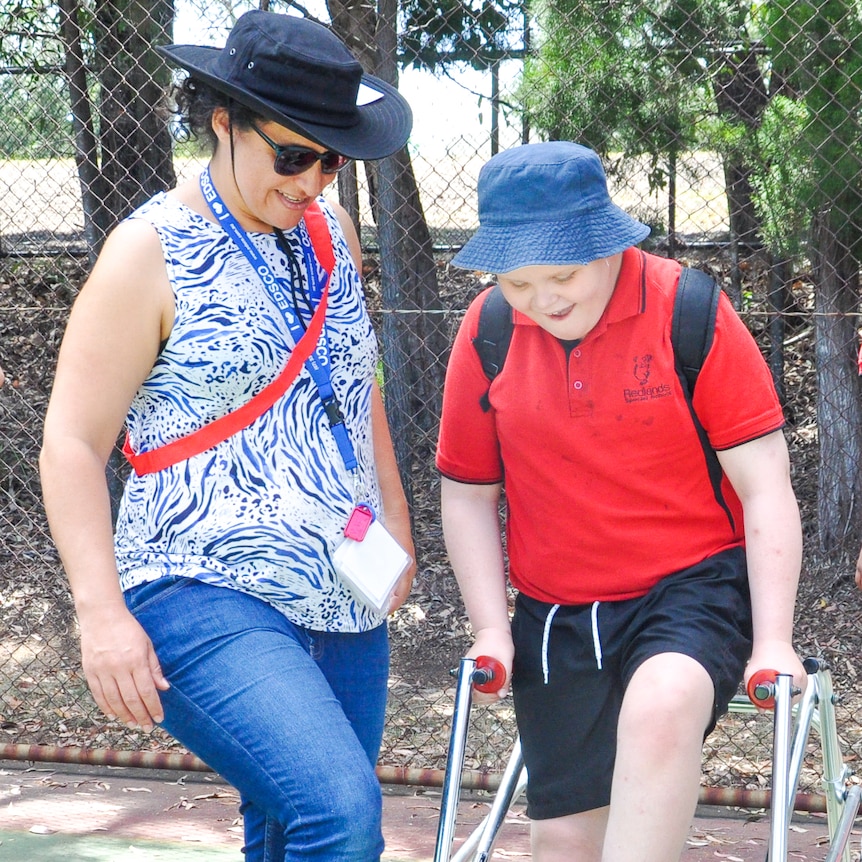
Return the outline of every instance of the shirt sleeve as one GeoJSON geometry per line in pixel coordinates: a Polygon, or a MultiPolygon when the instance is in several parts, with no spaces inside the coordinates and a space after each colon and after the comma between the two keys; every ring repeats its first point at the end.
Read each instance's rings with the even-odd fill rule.
{"type": "Polygon", "coordinates": [[[496,427],[496,416],[493,406],[484,411],[481,403],[489,389],[489,381],[485,375],[473,343],[478,327],[479,312],[488,290],[485,290],[471,304],[460,326],[452,348],[446,374],[436,459],[437,467],[443,475],[456,481],[473,484],[492,484],[502,481],[503,472],[496,427]]]}
{"type": "Polygon", "coordinates": [[[719,302],[714,340],[697,381],[693,402],[696,414],[706,430],[711,444],[715,450],[726,450],[758,438],[783,427],[785,421],[769,368],[755,340],[734,309],[727,296],[722,292],[719,302]]]}

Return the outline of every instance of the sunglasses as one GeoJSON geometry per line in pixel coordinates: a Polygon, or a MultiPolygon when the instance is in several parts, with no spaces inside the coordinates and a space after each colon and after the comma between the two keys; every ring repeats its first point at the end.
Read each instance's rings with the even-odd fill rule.
{"type": "Polygon", "coordinates": [[[324,174],[335,174],[347,165],[352,159],[330,150],[319,153],[312,149],[301,145],[279,145],[272,140],[252,122],[251,127],[275,152],[274,170],[277,174],[285,176],[295,176],[308,170],[317,162],[321,162],[321,169],[324,174]]]}

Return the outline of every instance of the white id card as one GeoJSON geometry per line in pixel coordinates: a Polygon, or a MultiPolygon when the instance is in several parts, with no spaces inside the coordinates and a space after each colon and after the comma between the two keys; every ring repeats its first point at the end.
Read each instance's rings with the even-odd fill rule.
{"type": "Polygon", "coordinates": [[[412,558],[398,543],[376,518],[370,524],[361,541],[345,537],[333,553],[333,562],[337,572],[349,586],[357,599],[381,612],[386,609],[397,582],[412,562],[412,558]]]}

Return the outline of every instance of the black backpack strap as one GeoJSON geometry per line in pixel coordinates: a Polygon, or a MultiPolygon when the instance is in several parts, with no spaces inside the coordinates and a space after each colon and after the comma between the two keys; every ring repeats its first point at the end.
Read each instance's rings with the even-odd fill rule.
{"type": "MultiPolygon", "coordinates": [[[[490,383],[502,370],[507,355],[513,332],[513,319],[511,306],[506,301],[499,287],[495,285],[487,294],[481,307],[476,336],[472,343],[480,359],[483,370],[490,383]]],[[[486,413],[490,408],[487,390],[480,402],[482,408],[486,413]]]]}
{"type": "Polygon", "coordinates": [[[720,287],[712,277],[699,270],[682,267],[674,303],[671,336],[678,376],[684,392],[688,409],[699,438],[706,462],[707,470],[717,504],[724,510],[732,530],[734,527],[734,518],[721,489],[723,472],[716,454],[709,441],[708,436],[694,409],[693,397],[696,380],[713,342],[720,287]]]}
{"type": "Polygon", "coordinates": [[[712,277],[700,270],[682,267],[674,303],[671,338],[677,363],[681,369],[688,385],[688,398],[693,396],[695,382],[713,341],[720,287],[712,277]]]}

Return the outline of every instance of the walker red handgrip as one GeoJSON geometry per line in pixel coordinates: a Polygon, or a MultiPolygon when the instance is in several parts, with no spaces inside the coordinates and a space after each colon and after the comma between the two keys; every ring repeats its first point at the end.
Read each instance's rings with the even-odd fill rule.
{"type": "Polygon", "coordinates": [[[472,676],[473,687],[477,691],[484,693],[493,693],[499,691],[506,682],[506,672],[502,663],[490,656],[478,656],[476,660],[476,666],[472,676]]]}
{"type": "Polygon", "coordinates": [[[771,669],[763,669],[754,673],[747,683],[746,690],[749,699],[757,706],[766,709],[773,709],[775,705],[775,687],[778,671],[771,669]]]}

